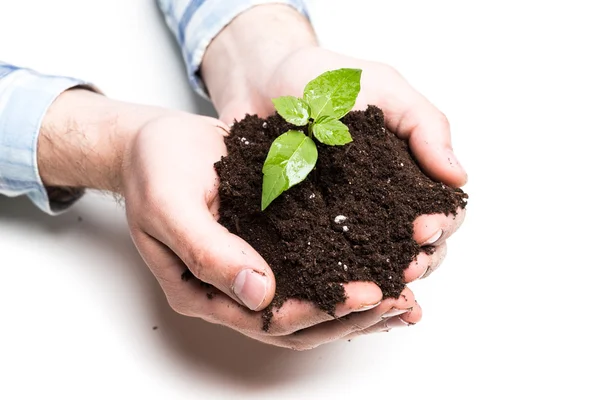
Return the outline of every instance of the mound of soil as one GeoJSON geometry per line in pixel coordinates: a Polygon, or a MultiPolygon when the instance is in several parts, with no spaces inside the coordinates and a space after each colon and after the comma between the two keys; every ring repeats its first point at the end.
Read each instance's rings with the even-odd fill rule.
{"type": "Polygon", "coordinates": [[[455,214],[457,209],[465,207],[467,195],[462,191],[431,180],[420,169],[405,142],[386,129],[382,111],[371,105],[366,111],[351,112],[341,120],[349,127],[354,142],[345,146],[327,146],[317,142],[319,156],[316,168],[305,181],[285,192],[265,210],[261,212],[262,167],[271,144],[275,138],[289,129],[297,129],[277,115],[264,119],[250,115],[235,124],[226,140],[229,155],[214,165],[220,177],[220,223],[252,245],[264,258],[273,270],[277,283],[275,299],[264,315],[264,330],[268,329],[273,310],[291,298],[312,301],[327,313],[333,313],[336,305],[346,299],[342,284],[352,281],[372,281],[380,287],[385,297],[398,297],[404,287],[403,271],[423,249],[413,239],[413,222],[418,215],[436,213],[455,214]]]}

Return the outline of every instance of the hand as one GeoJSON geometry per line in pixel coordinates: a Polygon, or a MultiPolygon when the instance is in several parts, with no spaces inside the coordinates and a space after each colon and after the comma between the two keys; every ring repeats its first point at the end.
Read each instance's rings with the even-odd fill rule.
{"type": "MultiPolygon", "coordinates": [[[[345,286],[350,299],[337,308],[336,319],[307,302],[289,301],[274,315],[269,332],[262,331],[262,311],[273,298],[276,283],[268,265],[248,244],[218,224],[218,180],[213,164],[225,154],[224,136],[227,128],[219,120],[159,109],[116,102],[83,90],[72,90],[61,95],[52,106],[42,125],[39,144],[38,163],[43,181],[47,186],[87,187],[112,191],[123,195],[132,237],[143,258],[159,282],[172,308],[179,313],[230,327],[248,336],[266,343],[298,349],[313,348],[320,344],[353,334],[380,321],[383,314],[407,311],[402,317],[409,322],[417,322],[421,312],[410,290],[406,289],[399,299],[381,301],[382,293],[375,284],[355,282],[345,286]],[[199,280],[183,281],[181,275],[189,269],[199,280]],[[361,313],[349,315],[355,311],[368,310],[361,313]]],[[[382,329],[405,323],[394,317],[382,329]]]]}
{"type": "MultiPolygon", "coordinates": [[[[363,109],[370,104],[378,105],[384,112],[388,129],[407,140],[421,167],[433,178],[457,187],[466,183],[466,174],[452,151],[449,126],[446,117],[409,85],[397,71],[383,64],[360,60],[327,51],[316,46],[316,40],[306,20],[289,7],[273,5],[253,8],[240,16],[215,39],[206,54],[201,71],[222,120],[229,124],[247,113],[265,116],[275,111],[270,99],[284,95],[295,95],[300,97],[307,82],[326,71],[341,68],[359,68],[363,70],[361,91],[355,109],[363,109]]],[[[428,276],[441,264],[447,251],[446,239],[456,231],[464,219],[464,210],[458,210],[456,218],[440,214],[419,216],[414,223],[414,239],[423,246],[434,246],[435,252],[421,252],[404,273],[407,283],[428,276]]],[[[421,310],[416,301],[412,312],[390,319],[378,308],[371,311],[354,313],[351,318],[364,317],[365,321],[348,337],[385,330],[407,321],[414,323],[421,319],[421,310]]],[[[361,292],[347,294],[350,302],[361,292]]],[[[329,324],[320,324],[323,330],[329,329],[329,324]]],[[[381,307],[389,309],[389,305],[384,302],[381,307]]]]}
{"type": "MultiPolygon", "coordinates": [[[[346,336],[382,320],[380,315],[395,307],[402,311],[416,308],[411,291],[407,289],[399,300],[388,300],[378,306],[382,296],[378,287],[370,283],[354,283],[347,285],[346,290],[351,300],[338,307],[336,315],[341,318],[359,309],[376,308],[341,321],[332,321],[332,317],[308,302],[288,301],[274,316],[268,333],[262,330],[262,314],[254,311],[264,309],[273,298],[276,282],[268,265],[245,241],[230,233],[217,222],[218,208],[218,178],[212,166],[226,151],[223,139],[226,129],[222,122],[209,118],[185,115],[173,115],[153,120],[142,127],[124,158],[123,189],[132,236],[140,253],[160,283],[172,308],[181,314],[202,318],[210,322],[226,325],[262,342],[299,349],[312,348],[324,342],[346,336]],[[195,280],[182,281],[181,274],[188,269],[199,279],[216,287],[217,291],[195,280]]],[[[418,321],[418,312],[414,311],[406,317],[408,321],[418,321]]]]}
{"type": "MultiPolygon", "coordinates": [[[[306,19],[289,7],[273,5],[253,8],[239,16],[216,38],[208,49],[201,68],[202,75],[208,87],[221,119],[228,124],[243,117],[246,113],[266,116],[274,112],[271,99],[285,94],[301,97],[305,84],[325,71],[341,68],[359,68],[363,70],[361,90],[355,108],[364,110],[369,103],[379,106],[384,112],[388,129],[410,142],[410,147],[424,171],[433,178],[458,188],[466,183],[467,177],[452,149],[447,118],[420,94],[412,88],[400,74],[391,67],[383,64],[356,59],[319,48],[311,28],[306,19]]],[[[407,283],[428,276],[440,265],[447,251],[446,239],[456,231],[464,219],[464,210],[458,209],[456,217],[441,215],[425,215],[417,218],[414,224],[414,239],[423,246],[433,246],[436,250],[428,255],[423,251],[404,273],[407,283]]]]}
{"type": "MultiPolygon", "coordinates": [[[[383,64],[356,59],[331,52],[315,46],[309,46],[296,51],[284,58],[264,84],[258,85],[252,97],[236,97],[222,107],[221,119],[227,123],[242,117],[246,113],[266,116],[274,112],[271,99],[279,96],[290,95],[301,97],[306,83],[325,71],[346,67],[363,69],[362,87],[354,109],[364,109],[371,104],[379,106],[383,110],[388,128],[400,137],[409,140],[410,147],[424,171],[433,178],[455,187],[460,187],[466,183],[467,175],[452,150],[449,125],[446,117],[420,94],[412,88],[400,74],[391,67],[383,64]]],[[[456,217],[439,214],[418,217],[414,224],[415,240],[423,246],[435,246],[435,251],[432,255],[422,252],[406,271],[405,275],[408,282],[429,276],[441,263],[447,252],[446,239],[452,235],[463,222],[465,215],[464,209],[458,209],[456,217]]]]}
{"type": "MultiPolygon", "coordinates": [[[[363,69],[361,91],[354,109],[364,109],[371,104],[379,106],[384,112],[387,128],[402,138],[408,140],[412,151],[423,170],[434,179],[455,187],[460,187],[466,183],[467,176],[452,149],[448,119],[419,93],[394,69],[388,65],[351,58],[313,46],[309,46],[293,52],[276,67],[270,78],[253,99],[236,100],[226,107],[222,117],[226,122],[240,115],[238,111],[245,108],[247,112],[268,115],[274,111],[271,99],[285,95],[295,95],[301,98],[305,84],[315,77],[326,71],[346,67],[363,69]]],[[[419,216],[414,224],[414,239],[423,246],[434,246],[436,251],[432,254],[421,253],[416,261],[411,264],[405,273],[408,282],[429,276],[441,263],[447,252],[446,240],[461,226],[465,216],[465,209],[458,209],[456,217],[440,214],[419,216]]]]}

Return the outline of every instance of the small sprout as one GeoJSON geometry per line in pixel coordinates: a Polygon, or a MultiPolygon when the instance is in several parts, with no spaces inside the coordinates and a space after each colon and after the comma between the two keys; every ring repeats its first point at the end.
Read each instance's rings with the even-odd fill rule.
{"type": "MultiPolygon", "coordinates": [[[[297,130],[291,130],[284,133],[276,139],[271,146],[263,167],[263,183],[261,209],[265,210],[271,202],[288,189],[304,180],[315,167],[318,154],[313,138],[326,145],[335,146],[343,145],[353,142],[348,127],[340,121],[354,106],[360,89],[361,70],[345,68],[326,72],[308,83],[304,90],[303,98],[284,96],[272,100],[277,112],[289,123],[301,127],[307,125],[308,136],[297,130]]],[[[264,122],[263,129],[268,125],[264,122]]]]}
{"type": "Polygon", "coordinates": [[[316,196],[313,192],[309,197],[309,199],[314,199],[316,196]]]}
{"type": "Polygon", "coordinates": [[[339,224],[347,220],[347,217],[343,215],[339,215],[334,218],[334,222],[337,224],[339,224]]]}

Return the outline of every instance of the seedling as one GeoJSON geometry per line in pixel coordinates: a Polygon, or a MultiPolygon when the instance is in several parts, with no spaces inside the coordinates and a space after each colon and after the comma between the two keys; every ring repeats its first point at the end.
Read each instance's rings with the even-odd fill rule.
{"type": "Polygon", "coordinates": [[[353,142],[348,127],[339,120],[354,107],[360,88],[361,69],[339,69],[326,72],[307,84],[304,90],[303,98],[284,96],[272,100],[276,110],[287,122],[300,127],[308,125],[308,136],[298,130],[289,130],[275,139],[270,148],[262,170],[263,174],[263,183],[261,209],[265,210],[269,204],[285,191],[304,180],[315,167],[318,157],[318,151],[313,138],[326,145],[337,146],[353,142]]]}

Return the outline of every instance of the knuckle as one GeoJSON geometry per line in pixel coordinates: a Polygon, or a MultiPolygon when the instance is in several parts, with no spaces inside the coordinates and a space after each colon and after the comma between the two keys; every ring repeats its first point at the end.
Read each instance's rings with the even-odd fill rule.
{"type": "Polygon", "coordinates": [[[442,128],[443,129],[449,131],[450,129],[450,122],[448,118],[443,112],[439,111],[438,114],[437,119],[438,117],[438,122],[442,128]]]}
{"type": "Polygon", "coordinates": [[[378,74],[393,75],[399,76],[400,74],[397,70],[397,69],[390,65],[385,63],[379,62],[375,62],[374,64],[375,68],[378,72],[378,74]]]}
{"type": "Polygon", "coordinates": [[[416,303],[415,297],[413,293],[410,289],[406,288],[401,293],[398,299],[402,301],[402,306],[405,307],[413,307],[416,303]]]}
{"type": "Polygon", "coordinates": [[[187,258],[189,262],[188,268],[200,279],[211,284],[214,280],[207,276],[207,271],[210,270],[211,266],[216,264],[218,260],[216,256],[210,252],[206,252],[197,246],[193,245],[194,244],[183,241],[181,243],[187,243],[184,252],[190,255],[187,258]]]}

